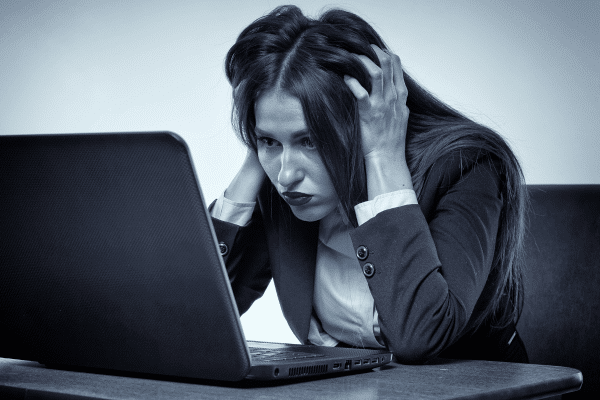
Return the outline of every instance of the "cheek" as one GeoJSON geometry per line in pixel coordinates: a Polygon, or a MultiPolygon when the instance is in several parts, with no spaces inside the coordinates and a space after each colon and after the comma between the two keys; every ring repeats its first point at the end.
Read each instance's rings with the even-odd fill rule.
{"type": "Polygon", "coordinates": [[[269,150],[259,149],[258,154],[258,158],[261,165],[263,169],[271,181],[272,183],[276,183],[280,169],[279,162],[279,158],[274,156],[269,150]]]}
{"type": "Polygon", "coordinates": [[[336,193],[334,185],[326,171],[320,176],[321,188],[321,192],[328,197],[329,197],[337,199],[337,193],[336,193]]]}
{"type": "Polygon", "coordinates": [[[319,184],[320,188],[323,194],[327,193],[328,194],[334,193],[335,191],[333,184],[325,166],[320,158],[317,160],[313,160],[311,164],[313,165],[312,172],[313,176],[317,179],[315,179],[319,184]]]}

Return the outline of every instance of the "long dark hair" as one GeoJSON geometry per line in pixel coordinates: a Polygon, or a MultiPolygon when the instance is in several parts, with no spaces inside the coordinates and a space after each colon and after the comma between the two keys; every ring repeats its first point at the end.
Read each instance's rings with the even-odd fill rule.
{"type": "MultiPolygon", "coordinates": [[[[366,21],[352,13],[337,9],[326,11],[317,19],[307,18],[296,6],[281,6],[249,25],[240,35],[226,56],[225,65],[226,74],[233,88],[234,105],[232,121],[241,140],[256,151],[254,104],[263,92],[277,88],[300,100],[309,132],[332,179],[342,210],[356,227],[355,205],[367,199],[365,166],[362,155],[357,101],[344,82],[344,75],[355,77],[367,91],[372,91],[370,78],[360,60],[351,53],[365,55],[379,66],[379,59],[369,44],[388,49],[382,39],[366,21]]],[[[492,154],[501,161],[502,193],[504,201],[492,268],[498,274],[499,284],[495,296],[477,323],[481,323],[484,318],[493,316],[495,324],[504,325],[517,320],[522,307],[523,297],[521,261],[526,197],[523,174],[518,161],[506,142],[494,131],[471,120],[439,100],[415,82],[408,74],[403,73],[408,92],[407,105],[410,111],[407,133],[406,154],[415,190],[419,196],[428,170],[442,157],[460,149],[475,148],[492,154]]]]}

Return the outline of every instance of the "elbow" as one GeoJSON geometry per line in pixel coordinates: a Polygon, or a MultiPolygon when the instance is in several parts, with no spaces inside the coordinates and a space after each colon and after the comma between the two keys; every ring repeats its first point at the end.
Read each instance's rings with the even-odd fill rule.
{"type": "Polygon", "coordinates": [[[388,347],[394,355],[395,361],[402,364],[423,364],[439,356],[440,353],[454,341],[458,334],[462,329],[460,324],[441,325],[437,324],[432,325],[427,324],[418,326],[421,329],[405,330],[400,329],[392,331],[396,334],[384,335],[388,347]]]}
{"type": "Polygon", "coordinates": [[[436,357],[439,352],[432,348],[421,343],[405,341],[403,342],[390,345],[390,349],[394,356],[395,361],[402,364],[422,364],[436,357]]]}
{"type": "Polygon", "coordinates": [[[388,347],[392,352],[396,361],[403,364],[423,364],[435,358],[447,347],[452,344],[464,329],[468,319],[468,315],[463,304],[459,301],[454,301],[454,296],[449,296],[450,301],[443,301],[439,306],[419,307],[413,305],[412,311],[422,311],[410,313],[407,318],[382,318],[380,313],[379,317],[381,332],[388,347]]]}

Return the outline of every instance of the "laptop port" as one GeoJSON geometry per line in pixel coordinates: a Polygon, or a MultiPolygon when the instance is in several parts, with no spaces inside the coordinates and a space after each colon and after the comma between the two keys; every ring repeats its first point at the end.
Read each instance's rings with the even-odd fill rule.
{"type": "Polygon", "coordinates": [[[376,364],[380,361],[379,360],[376,356],[376,358],[373,358],[371,362],[376,364]]]}
{"type": "Polygon", "coordinates": [[[341,367],[341,363],[334,363],[333,365],[333,369],[335,370],[339,370],[341,367]]]}
{"type": "Polygon", "coordinates": [[[352,360],[347,360],[345,361],[344,370],[350,370],[352,364],[352,360]]]}
{"type": "Polygon", "coordinates": [[[354,363],[355,366],[361,365],[361,360],[355,360],[354,363]]]}
{"type": "Polygon", "coordinates": [[[370,359],[364,359],[362,362],[363,365],[369,364],[370,363],[370,359]]]}

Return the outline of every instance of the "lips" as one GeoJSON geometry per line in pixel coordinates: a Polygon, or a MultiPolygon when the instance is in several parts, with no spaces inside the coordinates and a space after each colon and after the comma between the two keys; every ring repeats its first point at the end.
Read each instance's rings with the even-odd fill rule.
{"type": "Polygon", "coordinates": [[[313,196],[304,193],[298,192],[284,192],[281,194],[283,198],[289,205],[294,206],[299,206],[303,205],[307,203],[311,200],[313,196]]]}

